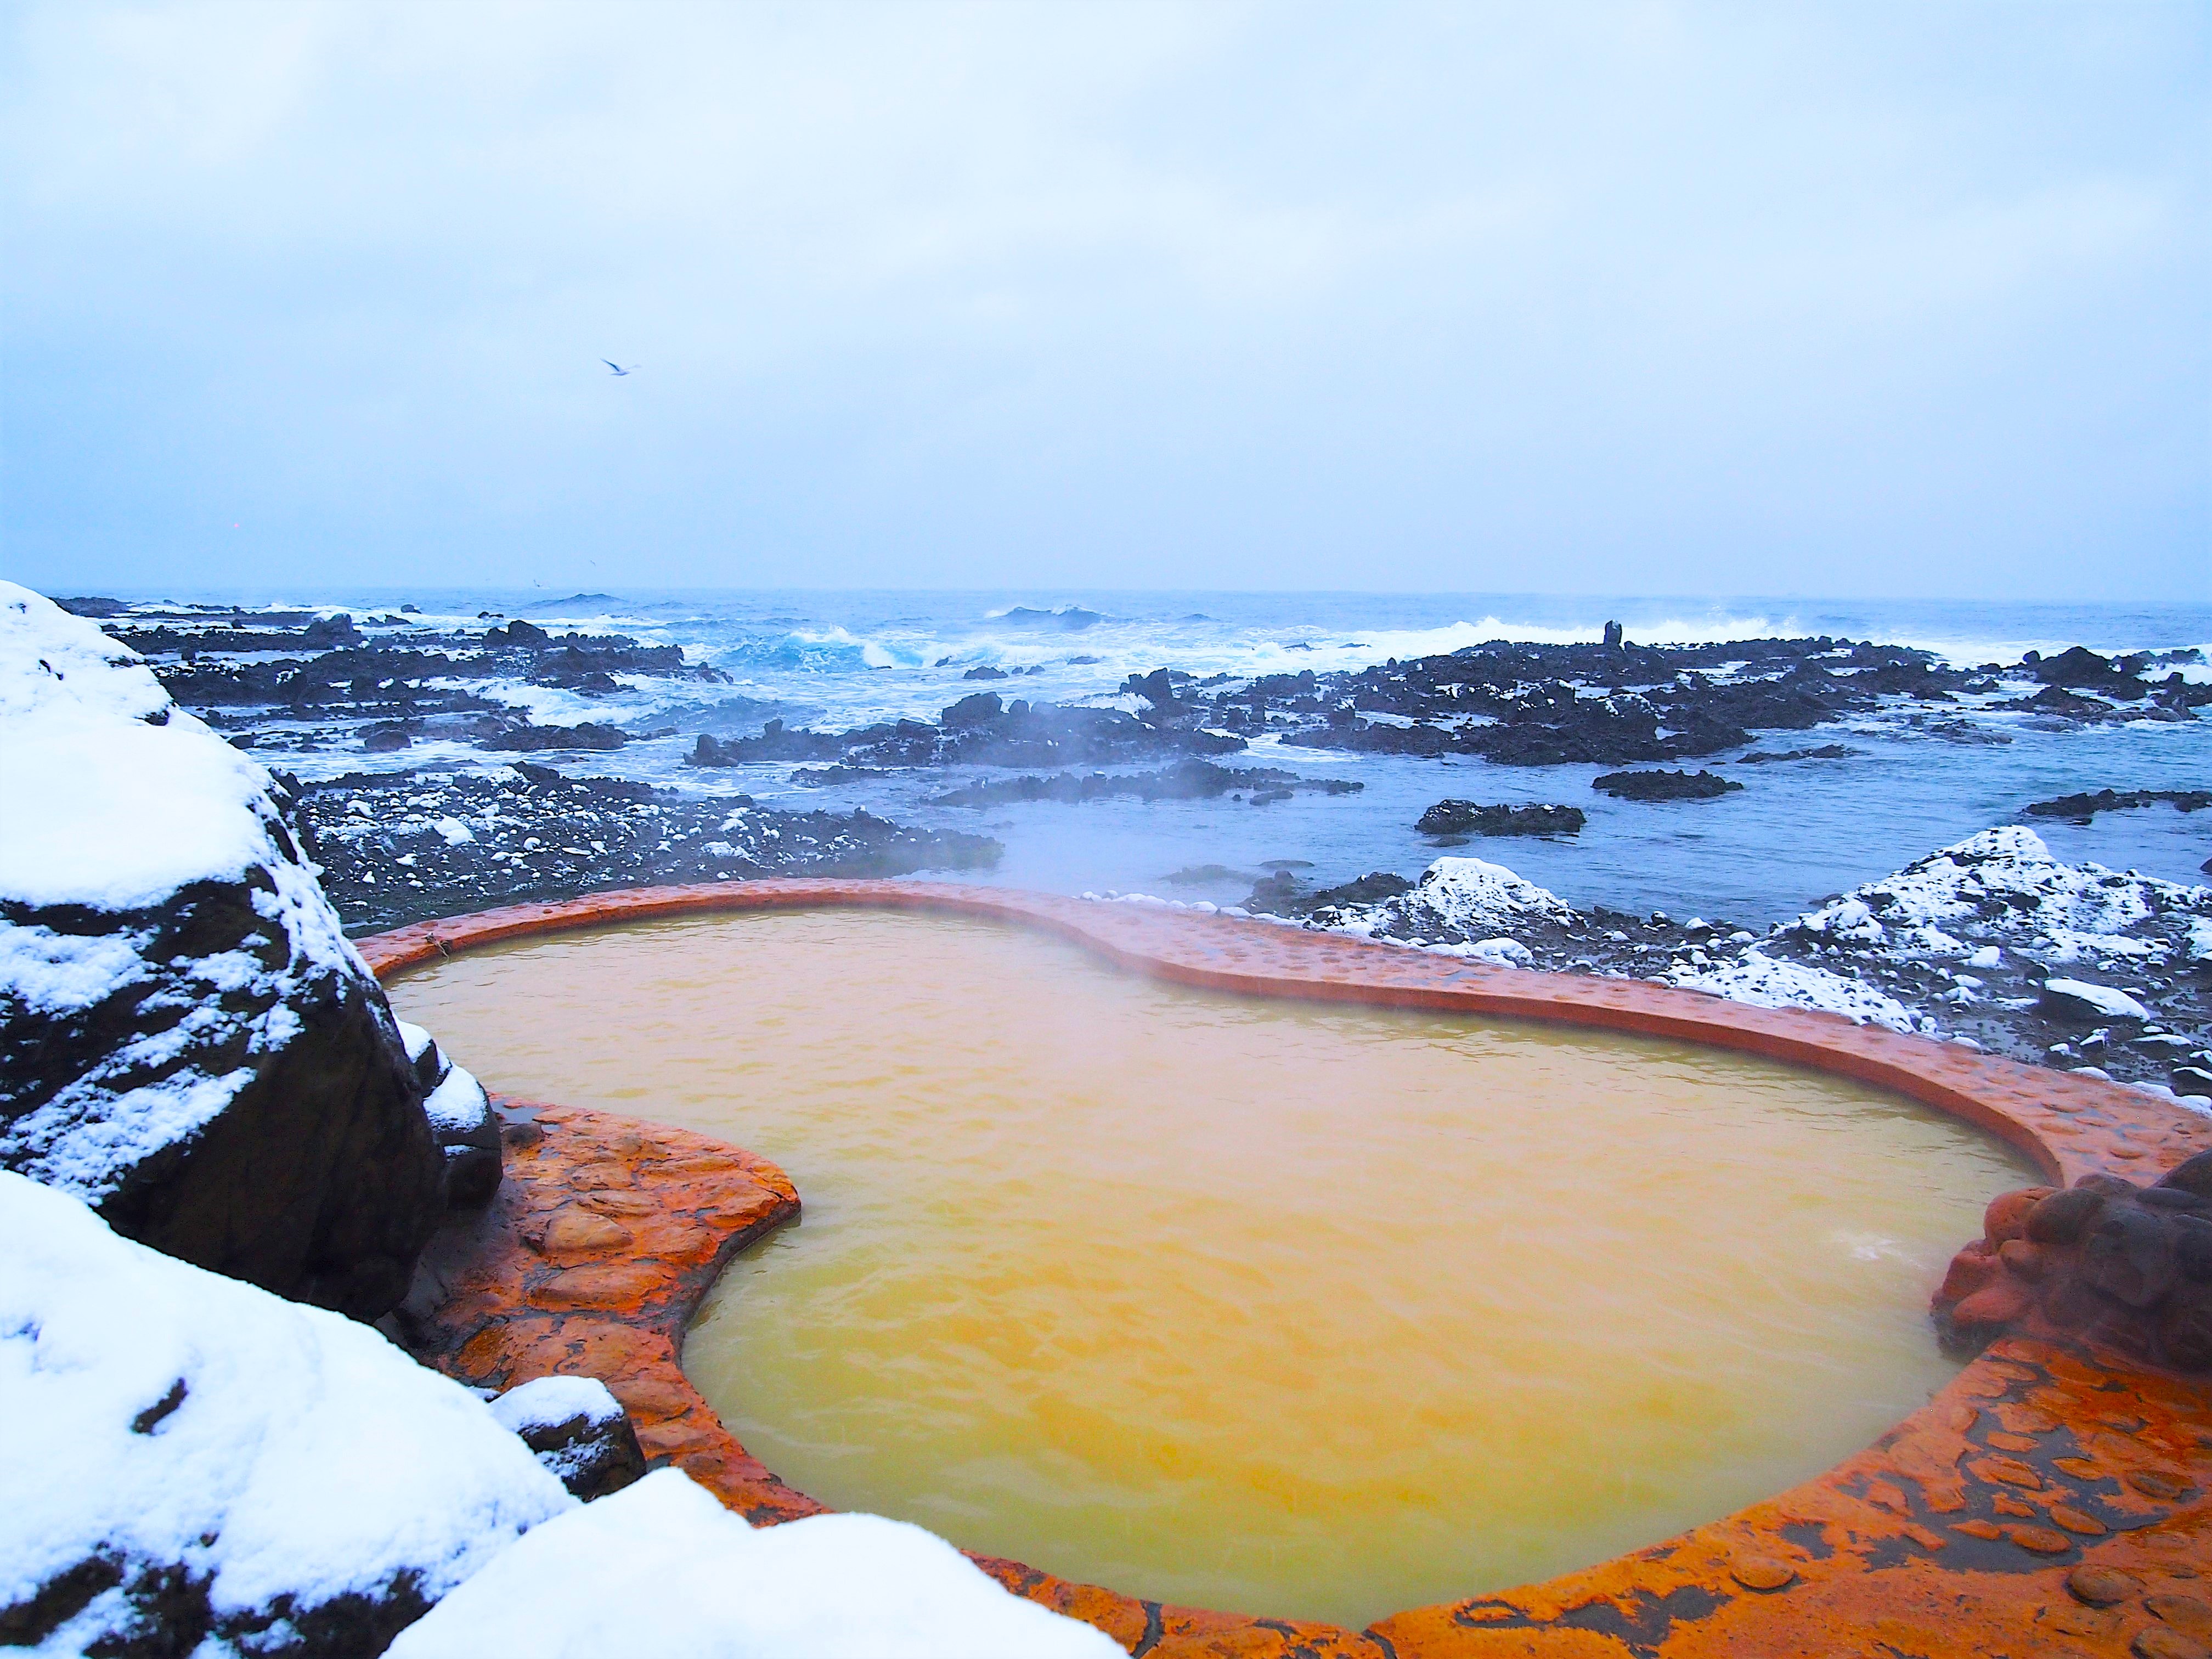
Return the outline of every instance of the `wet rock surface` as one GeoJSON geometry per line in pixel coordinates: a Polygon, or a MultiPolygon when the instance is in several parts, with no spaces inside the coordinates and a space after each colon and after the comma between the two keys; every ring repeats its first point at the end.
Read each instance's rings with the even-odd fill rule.
{"type": "Polygon", "coordinates": [[[932,805],[981,808],[1016,802],[1045,800],[1071,803],[1121,798],[1148,800],[1232,798],[1263,805],[1301,792],[1336,795],[1359,793],[1365,786],[1358,781],[1311,778],[1279,769],[1259,767],[1226,768],[1194,758],[1173,768],[1133,774],[1033,775],[972,785],[934,797],[932,805]]]}
{"type": "Polygon", "coordinates": [[[1705,770],[1696,772],[1657,770],[1643,772],[1624,771],[1601,775],[1593,780],[1591,788],[1616,799],[1637,801],[1700,800],[1715,799],[1745,787],[1741,782],[1705,770]]]}
{"type": "Polygon", "coordinates": [[[1838,760],[1850,757],[1861,752],[1841,744],[1829,744],[1775,752],[1753,750],[1738,757],[1734,764],[1747,765],[1792,762],[1809,759],[1838,760]]]}
{"type": "Polygon", "coordinates": [[[2146,1185],[2105,1172],[2086,1176],[2069,1188],[2030,1188],[2001,1195],[1988,1206],[1984,1236],[1958,1253],[1934,1302],[1939,1326],[1949,1340],[1972,1349],[2009,1330],[2097,1341],[2186,1375],[2212,1372],[2212,1154],[2199,1153],[2146,1185]]]}
{"type": "Polygon", "coordinates": [[[680,1370],[678,1343],[702,1297],[737,1250],[799,1213],[798,1196],[786,1175],[764,1159],[694,1133],[557,1105],[495,1097],[510,1167],[508,1179],[483,1211],[453,1216],[433,1240],[407,1301],[385,1322],[390,1334],[424,1363],[472,1385],[510,1391],[544,1377],[601,1378],[630,1422],[647,1467],[679,1466],[756,1524],[822,1512],[820,1505],[785,1486],[738,1446],[680,1370]]]}
{"type": "Polygon", "coordinates": [[[1425,810],[1416,826],[1421,833],[1435,836],[1564,835],[1577,834],[1586,823],[1586,815],[1576,807],[1554,804],[1522,805],[1485,805],[1448,798],[1425,810]]]}
{"type": "Polygon", "coordinates": [[[2117,791],[2108,787],[2094,793],[2082,792],[2032,803],[2021,809],[2027,816],[2069,819],[2079,823],[2087,823],[2100,811],[2130,810],[2166,802],[2182,812],[2195,812],[2212,806],[2212,790],[2146,790],[2117,791]]]}
{"type": "Polygon", "coordinates": [[[732,766],[765,761],[837,762],[851,766],[911,767],[965,764],[1025,767],[1114,764],[1233,752],[1247,746],[1241,738],[1202,728],[1198,712],[1173,704],[1155,708],[1152,718],[1143,719],[1115,708],[1065,708],[1018,699],[1008,704],[995,692],[976,692],[945,708],[935,724],[905,720],[836,733],[787,729],[781,720],[769,720],[759,736],[719,740],[702,733],[689,759],[701,767],[732,766]]]}
{"type": "Polygon", "coordinates": [[[414,722],[461,713],[512,714],[511,707],[478,696],[468,684],[506,678],[593,696],[619,690],[618,672],[719,684],[726,679],[718,670],[687,661],[680,647],[645,645],[620,635],[553,635],[522,619],[477,634],[423,630],[367,640],[349,615],[326,618],[312,613],[182,611],[167,619],[139,613],[108,623],[110,635],[158,663],[160,678],[179,702],[193,708],[283,708],[307,714],[340,710],[366,719],[414,722]]]}
{"type": "Polygon", "coordinates": [[[1534,646],[1501,641],[1347,674],[1269,677],[1216,698],[1222,725],[1235,730],[1289,726],[1286,740],[1340,748],[1411,754],[1468,753],[1518,765],[1656,762],[1710,755],[1746,744],[1753,730],[1804,730],[1892,696],[1940,697],[1966,680],[1925,653],[1823,639],[1738,641],[1718,647],[1534,646]]]}

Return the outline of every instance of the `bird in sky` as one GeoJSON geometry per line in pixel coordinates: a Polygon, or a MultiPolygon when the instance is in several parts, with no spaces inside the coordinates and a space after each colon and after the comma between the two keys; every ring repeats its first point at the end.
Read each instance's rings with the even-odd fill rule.
{"type": "Polygon", "coordinates": [[[609,360],[603,359],[602,362],[606,362],[612,374],[617,376],[628,376],[637,365],[624,368],[609,360]]]}

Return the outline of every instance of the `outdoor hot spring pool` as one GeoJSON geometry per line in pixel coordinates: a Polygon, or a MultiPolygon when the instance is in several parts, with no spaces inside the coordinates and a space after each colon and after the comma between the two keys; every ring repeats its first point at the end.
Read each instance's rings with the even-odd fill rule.
{"type": "Polygon", "coordinates": [[[1146,979],[1042,935],[970,920],[844,908],[703,916],[550,936],[472,951],[396,979],[392,1000],[497,1091],[632,1114],[722,1137],[775,1160],[798,1183],[805,1214],[734,1261],[688,1339],[685,1369],[745,1446],[789,1483],[832,1505],[916,1521],[965,1547],[1162,1601],[1359,1626],[1393,1611],[1551,1576],[1648,1543],[1792,1486],[1870,1442],[1954,1374],[1928,1327],[1929,1294],[1990,1196],[2034,1177],[2012,1151],[1937,1112],[1839,1078],[1675,1041],[1416,1012],[1208,994],[1146,979]]]}

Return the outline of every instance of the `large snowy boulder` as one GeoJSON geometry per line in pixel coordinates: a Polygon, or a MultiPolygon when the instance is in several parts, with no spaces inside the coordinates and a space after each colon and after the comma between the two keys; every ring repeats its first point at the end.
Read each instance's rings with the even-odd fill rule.
{"type": "Polygon", "coordinates": [[[416,1256],[442,1211],[443,1173],[419,1080],[380,988],[349,942],[273,799],[267,773],[173,702],[137,656],[27,589],[0,583],[0,1164],[84,1200],[119,1232],[191,1262],[362,1317],[380,1314],[404,1296],[416,1256]]]}
{"type": "Polygon", "coordinates": [[[864,1515],[823,1516],[754,1530],[678,1471],[665,1470],[532,1531],[398,1638],[390,1659],[481,1659],[506,1653],[540,1659],[1119,1659],[1124,1650],[1103,1632],[1008,1594],[943,1540],[909,1524],[864,1515]]]}
{"type": "Polygon", "coordinates": [[[9,1173],[0,1175],[0,1644],[54,1654],[374,1655],[402,1627],[534,1526],[575,1507],[562,1484],[471,1391],[416,1364],[368,1327],[191,1267],[118,1237],[76,1200],[9,1173]]]}

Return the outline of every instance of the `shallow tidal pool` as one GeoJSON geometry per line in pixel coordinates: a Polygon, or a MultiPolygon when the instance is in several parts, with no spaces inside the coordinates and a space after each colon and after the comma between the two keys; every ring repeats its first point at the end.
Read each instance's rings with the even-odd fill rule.
{"type": "Polygon", "coordinates": [[[744,1444],[787,1481],[830,1504],[915,1520],[965,1547],[1164,1601],[1346,1624],[1547,1576],[1646,1544],[1791,1486],[1866,1444],[1953,1375],[1928,1328],[1928,1297],[1991,1194],[2035,1177],[2010,1150],[1929,1109],[1844,1079],[1680,1042],[1415,1012],[1226,997],[1152,982],[1047,937],[965,920],[833,908],[693,918],[538,939],[465,954],[398,980],[392,1000],[494,1090],[626,1113],[722,1136],[781,1164],[799,1187],[805,1216],[733,1263],[690,1334],[685,1368],[744,1444]]]}

